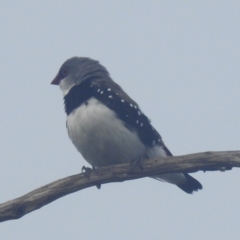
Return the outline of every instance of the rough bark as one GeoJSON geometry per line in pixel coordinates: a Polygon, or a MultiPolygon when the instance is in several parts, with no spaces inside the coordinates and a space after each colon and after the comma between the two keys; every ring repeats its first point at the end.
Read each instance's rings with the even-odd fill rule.
{"type": "Polygon", "coordinates": [[[240,167],[240,151],[228,151],[224,152],[208,152],[172,157],[147,160],[143,160],[140,164],[133,168],[128,164],[115,165],[94,170],[89,172],[89,174],[83,173],[67,177],[48,184],[18,198],[6,202],[0,205],[0,222],[21,218],[23,216],[48,204],[66,195],[86,188],[112,182],[122,182],[128,180],[136,179],[158,174],[178,172],[182,172],[189,173],[199,171],[221,171],[230,170],[234,167],[240,167]]]}

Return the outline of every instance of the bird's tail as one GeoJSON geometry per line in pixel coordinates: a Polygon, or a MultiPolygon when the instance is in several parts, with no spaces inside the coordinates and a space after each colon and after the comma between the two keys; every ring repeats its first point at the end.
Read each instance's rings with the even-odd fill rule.
{"type": "MultiPolygon", "coordinates": [[[[172,173],[170,174],[164,174],[153,176],[154,179],[167,182],[173,184],[174,184],[184,191],[189,194],[191,194],[195,191],[201,190],[203,188],[202,187],[201,183],[188,174],[186,173],[172,173]]],[[[156,151],[153,157],[164,157],[173,156],[172,154],[166,146],[165,145],[162,147],[160,147],[154,150],[156,151]]]]}
{"type": "Polygon", "coordinates": [[[175,185],[184,191],[189,194],[191,194],[195,191],[201,190],[202,188],[202,186],[200,182],[199,182],[194,178],[188,174],[184,173],[173,173],[171,174],[164,174],[153,176],[154,179],[161,181],[167,182],[175,185]]]}
{"type": "Polygon", "coordinates": [[[191,194],[195,191],[201,190],[202,188],[202,186],[200,182],[199,182],[194,178],[188,174],[184,173],[184,177],[185,176],[187,180],[188,181],[183,184],[179,184],[179,185],[177,184],[178,187],[184,191],[189,194],[191,194]]]}

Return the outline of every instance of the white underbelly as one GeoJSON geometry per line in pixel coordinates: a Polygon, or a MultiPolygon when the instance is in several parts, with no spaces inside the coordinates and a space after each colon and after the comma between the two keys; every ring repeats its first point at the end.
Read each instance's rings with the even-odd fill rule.
{"type": "Polygon", "coordinates": [[[86,104],[82,104],[79,108],[75,109],[67,118],[68,135],[77,149],[90,164],[97,167],[123,163],[126,162],[143,157],[146,149],[138,137],[136,133],[131,131],[124,126],[122,121],[118,119],[113,111],[94,98],[91,98],[86,104]]]}

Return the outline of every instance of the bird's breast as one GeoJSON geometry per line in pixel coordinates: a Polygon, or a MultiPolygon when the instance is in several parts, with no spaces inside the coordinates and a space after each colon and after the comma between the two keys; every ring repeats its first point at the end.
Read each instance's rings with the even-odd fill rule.
{"type": "Polygon", "coordinates": [[[68,115],[67,122],[68,133],[70,138],[77,149],[90,164],[98,167],[127,162],[144,156],[146,149],[140,140],[136,132],[132,131],[125,127],[124,123],[118,118],[114,111],[107,107],[95,98],[92,98],[82,104],[71,113],[68,115]]]}

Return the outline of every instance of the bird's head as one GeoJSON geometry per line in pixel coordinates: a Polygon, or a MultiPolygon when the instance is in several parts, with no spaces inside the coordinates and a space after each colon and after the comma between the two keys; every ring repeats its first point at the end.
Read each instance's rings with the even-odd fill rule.
{"type": "Polygon", "coordinates": [[[80,84],[85,80],[95,76],[96,77],[100,77],[104,75],[109,77],[109,74],[105,67],[104,67],[97,61],[89,58],[83,57],[73,57],[64,62],[60,69],[58,73],[51,83],[55,85],[59,85],[64,95],[65,96],[73,86],[80,84]]]}

